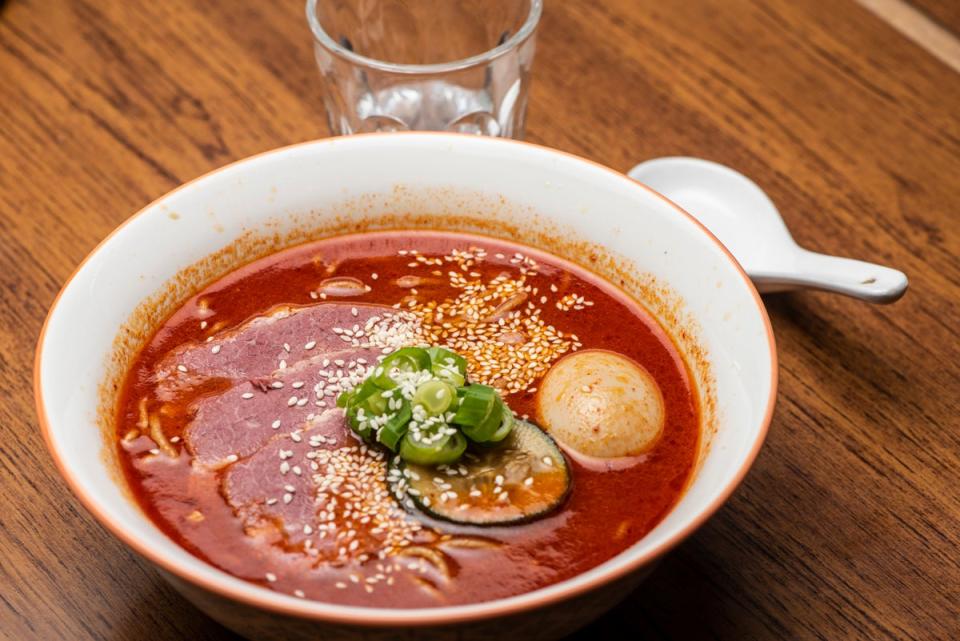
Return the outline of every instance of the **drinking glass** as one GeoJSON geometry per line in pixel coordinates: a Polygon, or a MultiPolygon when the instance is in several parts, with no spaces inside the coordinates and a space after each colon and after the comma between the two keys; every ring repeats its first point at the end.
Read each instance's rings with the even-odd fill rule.
{"type": "Polygon", "coordinates": [[[382,131],[439,130],[518,138],[523,136],[526,104],[535,45],[535,32],[542,9],[542,0],[306,0],[307,18],[314,37],[315,56],[325,85],[324,100],[331,132],[335,134],[382,131]]]}

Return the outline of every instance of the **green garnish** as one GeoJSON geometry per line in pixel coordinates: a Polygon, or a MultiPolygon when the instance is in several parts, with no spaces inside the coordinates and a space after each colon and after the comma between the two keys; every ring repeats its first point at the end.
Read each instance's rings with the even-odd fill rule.
{"type": "Polygon", "coordinates": [[[441,465],[456,462],[463,454],[469,442],[492,445],[504,439],[512,429],[515,418],[494,387],[468,383],[466,379],[467,362],[461,355],[442,347],[405,347],[392,352],[374,369],[362,383],[338,396],[336,405],[345,409],[350,428],[364,440],[381,444],[408,462],[423,465],[441,465]]]}

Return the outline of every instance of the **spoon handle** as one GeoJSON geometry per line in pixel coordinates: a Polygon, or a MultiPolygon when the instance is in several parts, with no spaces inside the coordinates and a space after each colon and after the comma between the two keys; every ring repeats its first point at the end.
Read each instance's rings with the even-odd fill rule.
{"type": "Polygon", "coordinates": [[[798,247],[790,271],[754,273],[749,274],[760,292],[767,293],[804,288],[810,288],[834,292],[876,303],[891,303],[899,299],[907,290],[908,280],[904,273],[894,269],[858,260],[816,253],[798,247]]]}

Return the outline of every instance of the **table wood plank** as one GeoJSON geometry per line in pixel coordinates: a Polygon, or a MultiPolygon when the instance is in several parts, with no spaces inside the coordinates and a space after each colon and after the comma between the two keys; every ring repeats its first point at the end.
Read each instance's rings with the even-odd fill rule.
{"type": "Polygon", "coordinates": [[[960,4],[951,0],[909,0],[909,3],[931,18],[935,22],[960,37],[960,4]]]}
{"type": "MultiPolygon", "coordinates": [[[[816,293],[767,297],[781,355],[781,393],[769,440],[744,484],[719,514],[663,562],[651,578],[621,606],[577,636],[584,639],[609,636],[629,625],[637,637],[656,639],[948,639],[960,637],[960,431],[960,349],[958,343],[960,284],[960,76],[854,1],[704,0],[682,3],[566,0],[548,4],[542,25],[528,123],[530,140],[584,155],[623,171],[643,159],[664,155],[698,155],[726,163],[752,176],[774,199],[799,241],[811,248],[894,264],[909,274],[912,288],[900,303],[883,308],[816,293]]],[[[285,144],[327,135],[317,78],[300,2],[278,3],[10,0],[0,14],[0,380],[6,391],[0,409],[0,639],[234,639],[169,589],[154,570],[113,539],[77,504],[55,472],[36,429],[30,381],[33,346],[46,310],[60,285],[94,244],[136,209],[182,182],[232,160],[285,144]]]]}

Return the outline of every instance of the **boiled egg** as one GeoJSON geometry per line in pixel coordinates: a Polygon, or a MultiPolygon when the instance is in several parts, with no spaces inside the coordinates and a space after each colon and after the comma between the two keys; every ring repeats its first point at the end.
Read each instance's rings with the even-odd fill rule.
{"type": "Polygon", "coordinates": [[[662,435],[664,424],[664,401],[660,388],[647,370],[631,359],[616,353],[603,350],[583,350],[564,357],[551,368],[542,381],[537,400],[537,407],[541,425],[559,442],[574,451],[590,457],[605,458],[634,456],[649,450],[662,435]]]}

